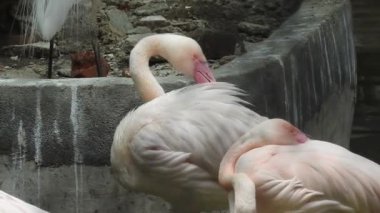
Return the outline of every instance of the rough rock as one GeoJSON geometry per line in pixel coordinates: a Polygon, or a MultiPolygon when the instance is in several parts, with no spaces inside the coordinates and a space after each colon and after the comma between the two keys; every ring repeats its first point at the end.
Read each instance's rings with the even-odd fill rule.
{"type": "MultiPolygon", "coordinates": [[[[216,65],[224,63],[217,61],[225,55],[237,55],[246,51],[243,42],[256,42],[261,41],[269,36],[273,29],[277,27],[288,15],[298,7],[299,0],[269,0],[265,1],[251,0],[220,0],[216,1],[210,0],[174,0],[170,1],[160,0],[88,0],[82,2],[78,7],[78,14],[73,13],[64,30],[57,35],[56,43],[61,54],[65,56],[77,51],[92,50],[91,44],[94,39],[99,40],[102,53],[107,54],[113,54],[113,58],[107,59],[111,67],[110,76],[123,76],[122,70],[128,66],[128,54],[138,40],[153,33],[178,33],[193,37],[200,42],[210,60],[216,65]],[[92,22],[82,21],[91,11],[92,22]],[[91,10],[85,9],[90,1],[93,6],[91,10]],[[80,31],[89,31],[88,35],[80,31]]],[[[60,72],[60,76],[66,76],[65,71],[70,70],[70,66],[64,65],[56,67],[60,72]]],[[[20,55],[12,50],[0,52],[9,56],[20,55]]],[[[25,20],[20,14],[12,13],[16,21],[25,20]]],[[[36,56],[46,58],[46,54],[39,54],[40,50],[35,49],[36,56]]],[[[152,63],[163,63],[158,61],[152,63]]]]}
{"type": "Polygon", "coordinates": [[[53,71],[55,71],[56,72],[58,76],[63,77],[71,77],[71,58],[70,60],[66,59],[61,59],[54,63],[54,66],[53,71]]]}
{"type": "Polygon", "coordinates": [[[144,26],[138,26],[132,29],[127,33],[131,34],[141,34],[150,33],[152,32],[148,27],[144,26]]]}
{"type": "Polygon", "coordinates": [[[235,48],[238,41],[237,35],[235,34],[223,31],[211,30],[199,30],[193,34],[193,36],[199,43],[202,48],[204,53],[208,59],[218,59],[222,57],[227,55],[231,55],[235,54],[235,48]]]}
{"type": "Polygon", "coordinates": [[[145,37],[154,34],[152,33],[143,33],[145,34],[140,34],[128,35],[128,38],[126,39],[129,45],[132,47],[140,40],[145,37]]]}
{"type": "MultiPolygon", "coordinates": [[[[47,58],[49,54],[50,49],[50,45],[49,42],[36,42],[38,43],[34,43],[19,45],[11,45],[5,46],[1,48],[1,54],[7,56],[26,56],[33,55],[34,57],[41,58],[47,58]]],[[[59,52],[57,48],[55,45],[53,53],[53,57],[57,57],[59,56],[59,52]]]]}
{"type": "Polygon", "coordinates": [[[123,11],[118,9],[112,9],[106,12],[106,13],[109,18],[110,22],[109,23],[111,30],[120,35],[123,35],[127,33],[134,28],[133,27],[133,26],[129,19],[128,15],[123,11]]]}
{"type": "Polygon", "coordinates": [[[136,9],[134,12],[136,15],[144,16],[149,15],[154,15],[162,13],[165,10],[169,9],[168,5],[164,2],[159,2],[161,3],[155,3],[147,4],[137,8],[136,9]]]}
{"type": "Polygon", "coordinates": [[[262,25],[253,23],[245,22],[240,22],[238,25],[238,29],[239,31],[247,34],[251,36],[254,35],[268,36],[270,32],[270,27],[267,25],[262,25]]]}
{"type": "Polygon", "coordinates": [[[144,17],[139,20],[138,25],[146,26],[150,28],[154,28],[167,26],[170,25],[170,22],[164,17],[160,15],[151,15],[153,16],[148,16],[144,17]]]}
{"type": "Polygon", "coordinates": [[[22,70],[17,69],[7,66],[3,66],[5,67],[0,67],[0,78],[7,79],[12,79],[16,78],[21,79],[37,79],[41,78],[41,75],[35,72],[33,68],[31,67],[26,67],[22,70]]]}

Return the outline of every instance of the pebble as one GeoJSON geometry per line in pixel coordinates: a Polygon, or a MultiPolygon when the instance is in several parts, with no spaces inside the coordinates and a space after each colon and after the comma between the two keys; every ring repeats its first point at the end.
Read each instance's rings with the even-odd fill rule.
{"type": "Polygon", "coordinates": [[[19,60],[19,57],[17,56],[11,56],[10,59],[15,61],[19,60]]]}

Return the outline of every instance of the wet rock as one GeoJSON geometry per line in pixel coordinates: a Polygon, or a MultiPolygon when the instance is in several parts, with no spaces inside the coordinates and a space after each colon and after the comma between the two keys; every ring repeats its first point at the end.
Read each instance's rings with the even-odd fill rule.
{"type": "Polygon", "coordinates": [[[109,21],[110,28],[111,30],[120,35],[124,35],[134,28],[133,27],[133,26],[129,19],[128,15],[123,11],[118,9],[112,9],[106,12],[106,13],[109,18],[110,22],[109,21]]]}
{"type": "Polygon", "coordinates": [[[129,31],[128,34],[140,34],[151,33],[151,31],[148,27],[144,26],[138,26],[134,28],[129,31]]]}
{"type": "Polygon", "coordinates": [[[189,32],[196,30],[198,28],[203,28],[201,27],[205,25],[204,24],[200,24],[198,21],[190,20],[192,21],[188,20],[190,21],[172,21],[171,24],[173,27],[177,27],[181,29],[182,31],[189,32]]]}
{"type": "Polygon", "coordinates": [[[163,27],[161,27],[154,29],[155,34],[156,33],[172,33],[174,32],[178,34],[183,34],[180,28],[169,25],[170,26],[163,27]]]}
{"type": "Polygon", "coordinates": [[[56,72],[58,76],[65,77],[71,77],[71,59],[64,57],[66,58],[61,58],[55,61],[55,63],[53,65],[53,73],[54,71],[56,72]]]}
{"type": "MultiPolygon", "coordinates": [[[[50,49],[50,45],[49,42],[36,42],[38,43],[34,43],[19,45],[13,45],[5,46],[1,48],[1,55],[10,56],[8,57],[15,56],[28,56],[32,55],[37,58],[47,58],[49,54],[50,49]]],[[[53,57],[55,58],[59,56],[59,53],[56,47],[56,45],[53,52],[53,57]]]]}
{"type": "Polygon", "coordinates": [[[134,12],[135,14],[140,16],[155,15],[162,14],[162,12],[170,8],[168,6],[165,2],[161,2],[159,3],[155,3],[147,4],[137,8],[136,9],[134,12]]]}
{"type": "Polygon", "coordinates": [[[148,16],[144,17],[139,20],[138,25],[145,26],[150,27],[148,28],[153,28],[162,27],[170,25],[170,22],[164,17],[160,15],[151,15],[153,16],[148,16]]]}
{"type": "Polygon", "coordinates": [[[42,77],[38,74],[39,73],[34,72],[34,69],[29,67],[27,67],[22,70],[16,69],[9,67],[4,67],[4,69],[0,70],[0,79],[38,79],[42,77]]]}
{"type": "Polygon", "coordinates": [[[145,33],[143,34],[138,34],[128,35],[128,38],[126,39],[128,43],[128,47],[132,47],[136,45],[139,40],[145,37],[154,34],[152,33],[145,33]]]}
{"type": "Polygon", "coordinates": [[[13,78],[22,79],[38,79],[45,75],[46,73],[47,67],[47,63],[45,63],[45,60],[38,60],[38,63],[34,63],[33,64],[32,59],[20,59],[16,62],[11,59],[7,57],[6,58],[2,57],[0,59],[0,79],[15,79],[13,78]]]}
{"type": "Polygon", "coordinates": [[[229,56],[225,56],[220,59],[219,64],[222,65],[229,63],[231,61],[236,58],[236,55],[227,55],[229,56]]]}
{"type": "Polygon", "coordinates": [[[109,71],[110,71],[110,67],[106,60],[102,57],[100,59],[100,63],[99,63],[101,70],[99,76],[98,74],[94,52],[90,51],[84,51],[86,52],[82,52],[76,53],[71,55],[72,64],[71,73],[71,77],[81,78],[84,77],[103,77],[107,76],[109,71]]]}
{"type": "Polygon", "coordinates": [[[240,22],[238,25],[238,30],[241,32],[245,33],[249,35],[259,35],[268,36],[268,35],[270,32],[270,26],[266,25],[263,25],[246,22],[240,22]]]}
{"type": "Polygon", "coordinates": [[[160,77],[165,77],[171,75],[183,75],[178,72],[174,70],[173,70],[172,66],[168,63],[157,63],[159,64],[155,64],[149,68],[151,69],[151,70],[154,75],[160,77]]]}
{"type": "Polygon", "coordinates": [[[56,71],[58,76],[63,77],[71,77],[71,69],[65,68],[61,68],[57,70],[56,71]]]}
{"type": "Polygon", "coordinates": [[[201,46],[203,50],[203,51],[208,59],[219,59],[224,56],[229,55],[233,55],[235,52],[235,47],[237,43],[238,40],[237,35],[229,32],[216,30],[199,30],[195,32],[194,32],[192,36],[196,40],[198,41],[201,46]]]}
{"type": "MultiPolygon", "coordinates": [[[[59,47],[59,52],[63,57],[79,50],[92,50],[91,37],[87,35],[78,37],[78,33],[85,35],[81,31],[87,31],[99,40],[102,52],[106,54],[112,53],[114,57],[106,59],[111,68],[109,75],[116,76],[121,76],[121,70],[128,66],[128,54],[138,40],[153,33],[175,33],[187,35],[195,38],[201,42],[207,56],[211,59],[215,59],[215,64],[223,64],[222,56],[234,54],[238,55],[246,51],[243,45],[235,45],[236,38],[238,44],[245,42],[256,42],[261,41],[267,37],[272,29],[276,28],[287,17],[286,8],[297,8],[293,3],[301,0],[268,0],[264,1],[252,0],[175,0],[171,1],[163,0],[88,0],[93,3],[94,21],[93,25],[89,26],[86,21],[81,20],[84,14],[83,5],[78,8],[80,24],[76,24],[73,28],[73,22],[78,22],[78,14],[71,20],[67,21],[66,29],[57,34],[56,43],[59,47]],[[208,33],[198,33],[207,30],[212,32],[212,36],[208,33]]],[[[42,50],[35,48],[23,48],[18,51],[12,49],[5,51],[0,51],[0,55],[5,53],[7,57],[32,53],[37,57],[47,58],[48,48],[42,50]]],[[[24,17],[13,13],[12,16],[18,25],[28,23],[24,17]]],[[[60,76],[67,76],[67,70],[71,71],[71,64],[59,70],[60,76]]],[[[0,31],[0,44],[5,42],[0,31]]],[[[55,56],[58,56],[58,51],[56,51],[55,56]]],[[[11,2],[13,0],[5,0],[11,2]]]]}
{"type": "Polygon", "coordinates": [[[130,8],[133,9],[135,9],[144,5],[148,5],[154,3],[165,3],[166,5],[166,0],[125,0],[130,2],[128,2],[130,8]]]}

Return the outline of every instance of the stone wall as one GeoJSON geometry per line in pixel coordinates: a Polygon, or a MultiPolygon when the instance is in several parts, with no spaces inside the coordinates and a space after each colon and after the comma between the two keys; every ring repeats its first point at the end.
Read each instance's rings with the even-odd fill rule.
{"type": "MultiPolygon", "coordinates": [[[[120,78],[99,79],[27,80],[0,80],[0,153],[3,157],[0,161],[0,188],[25,200],[53,212],[167,212],[168,205],[153,197],[129,192],[119,186],[109,174],[109,152],[115,127],[127,112],[141,104],[130,79],[120,78]]],[[[275,32],[265,41],[248,47],[248,52],[215,71],[217,80],[235,83],[248,93],[247,100],[253,104],[252,108],[261,114],[271,117],[281,117],[291,121],[314,138],[328,140],[347,147],[349,140],[355,95],[356,81],[356,67],[352,31],[351,8],[348,0],[309,0],[275,32]]],[[[181,87],[192,83],[184,79],[174,76],[159,79],[166,91],[181,87]]]]}
{"type": "Polygon", "coordinates": [[[357,51],[358,69],[358,102],[356,108],[352,135],[351,144],[351,149],[355,152],[380,163],[380,146],[379,142],[380,134],[380,52],[380,2],[375,0],[352,0],[353,8],[353,18],[355,39],[355,43],[357,51]]]}
{"type": "Polygon", "coordinates": [[[349,2],[333,1],[337,5],[346,9],[337,11],[337,7],[331,7],[331,1],[306,1],[303,5],[301,10],[295,14],[278,30],[274,32],[270,38],[249,48],[249,53],[242,56],[223,67],[219,69],[220,79],[237,83],[241,87],[250,93],[249,100],[255,107],[256,111],[269,117],[281,117],[291,121],[315,138],[330,141],[348,147],[354,106],[356,82],[356,64],[350,5],[349,2]],[[238,71],[238,75],[230,71],[238,71]]]}

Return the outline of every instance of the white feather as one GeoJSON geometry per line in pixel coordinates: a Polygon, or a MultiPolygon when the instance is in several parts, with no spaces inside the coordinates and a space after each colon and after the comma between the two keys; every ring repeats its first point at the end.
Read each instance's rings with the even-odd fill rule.
{"type": "Polygon", "coordinates": [[[34,15],[33,13],[34,19],[34,24],[38,26],[37,28],[40,32],[41,36],[44,40],[51,40],[57,32],[61,30],[66,20],[70,10],[74,4],[78,4],[81,0],[34,0],[34,15]]]}
{"type": "Polygon", "coordinates": [[[3,191],[0,190],[0,212],[5,213],[47,213],[47,211],[42,210],[17,198],[8,194],[3,191]]]}
{"type": "Polygon", "coordinates": [[[227,206],[227,196],[223,189],[217,184],[218,167],[222,158],[229,147],[234,142],[250,128],[266,119],[247,108],[244,101],[238,97],[244,94],[232,84],[216,82],[205,84],[197,84],[167,93],[141,106],[127,115],[120,123],[116,130],[111,153],[111,164],[120,181],[130,188],[158,195],[176,204],[187,201],[189,205],[206,205],[212,209],[222,204],[227,206]],[[186,196],[191,196],[198,198],[198,204],[194,201],[186,200],[186,196]]]}

